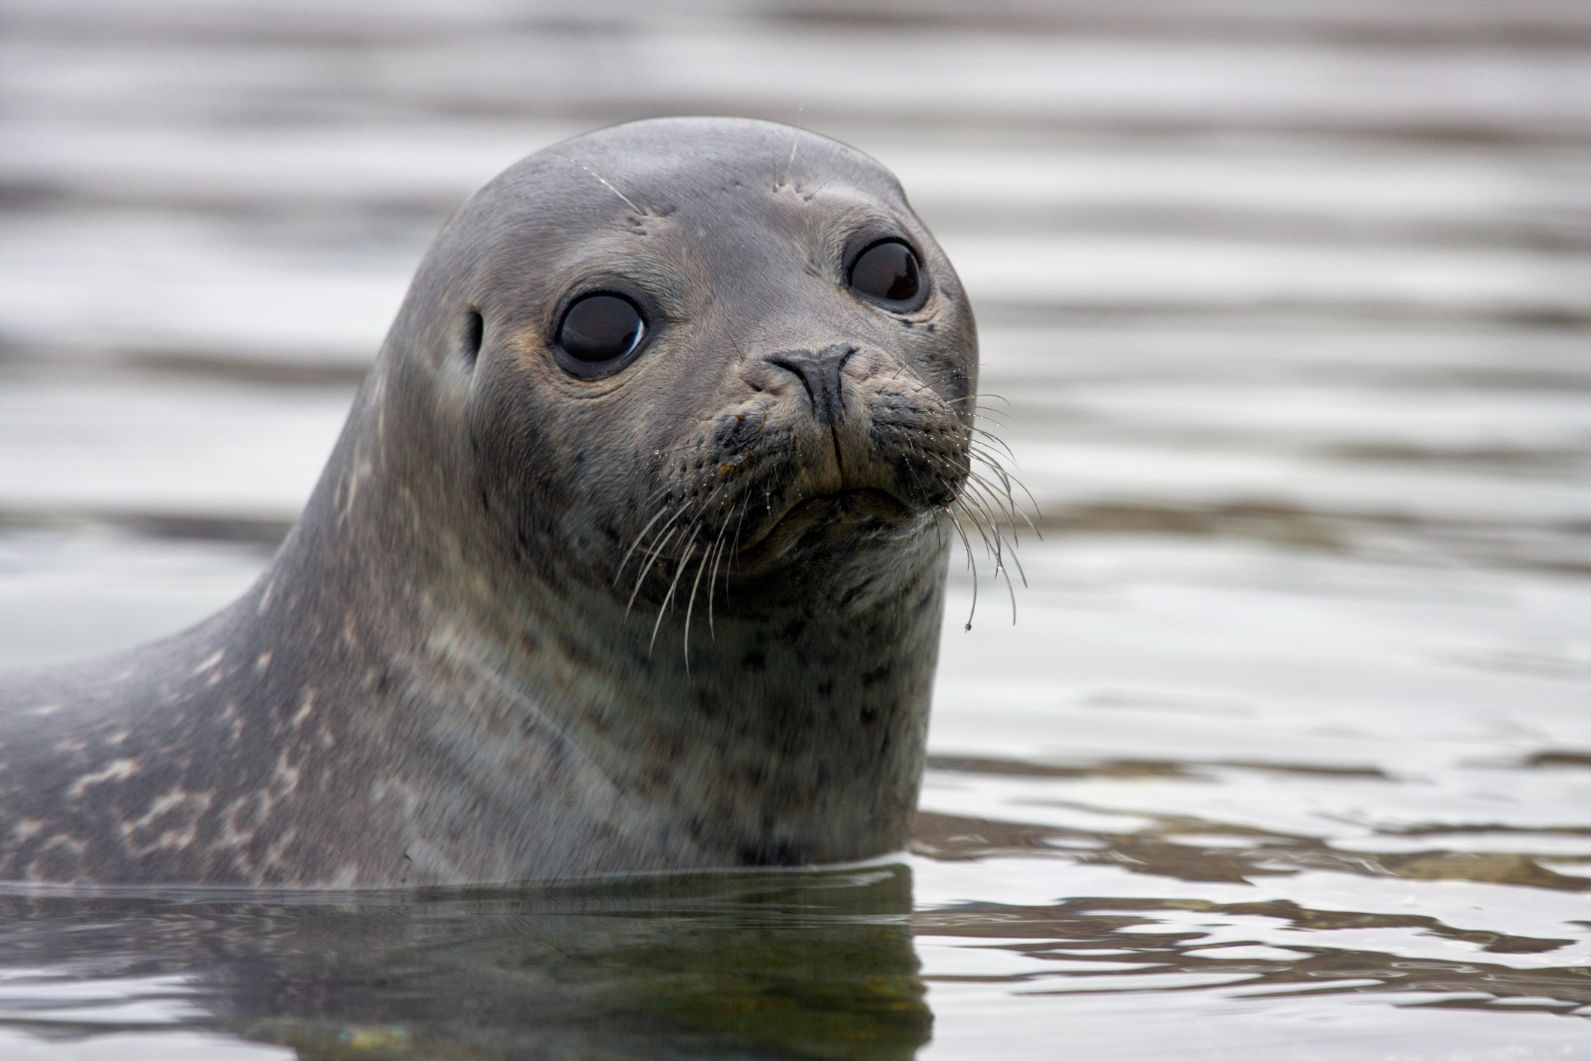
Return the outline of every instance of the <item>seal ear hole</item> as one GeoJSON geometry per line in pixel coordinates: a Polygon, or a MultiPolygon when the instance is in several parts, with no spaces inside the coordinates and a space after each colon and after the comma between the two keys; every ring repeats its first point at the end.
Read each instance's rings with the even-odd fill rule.
{"type": "Polygon", "coordinates": [[[465,358],[472,367],[477,359],[482,345],[484,334],[484,323],[482,315],[477,311],[473,309],[467,313],[465,321],[464,352],[465,358]]]}

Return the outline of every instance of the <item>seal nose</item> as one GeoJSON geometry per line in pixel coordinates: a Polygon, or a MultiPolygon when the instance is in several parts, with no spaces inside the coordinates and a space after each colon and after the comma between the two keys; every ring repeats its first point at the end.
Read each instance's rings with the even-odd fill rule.
{"type": "Polygon", "coordinates": [[[772,355],[767,359],[769,363],[792,373],[801,380],[809,397],[814,418],[821,424],[832,427],[843,421],[844,408],[841,372],[845,364],[859,350],[855,345],[835,344],[816,351],[787,351],[772,355]]]}

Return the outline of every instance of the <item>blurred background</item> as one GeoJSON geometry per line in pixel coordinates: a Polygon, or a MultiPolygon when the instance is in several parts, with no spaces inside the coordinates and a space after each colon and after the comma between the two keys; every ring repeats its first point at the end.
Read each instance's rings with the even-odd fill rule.
{"type": "Polygon", "coordinates": [[[1330,5],[1262,0],[581,3],[253,0],[0,0],[0,666],[69,659],[180,629],[248,585],[299,511],[430,236],[473,189],[520,156],[587,128],[655,114],[734,113],[789,121],[855,144],[893,168],[963,276],[980,321],[987,404],[1040,506],[1044,541],[1025,540],[1015,628],[1002,590],[985,582],[971,633],[961,630],[971,584],[956,558],[915,873],[914,945],[941,1055],[1042,1054],[1064,1028],[1082,1057],[1138,1056],[1236,1043],[1280,1057],[1300,1044],[1351,1057],[1367,1035],[1419,1056],[1581,1044],[1591,1035],[1591,659],[1591,5],[1579,0],[1348,0],[1330,5]]]}

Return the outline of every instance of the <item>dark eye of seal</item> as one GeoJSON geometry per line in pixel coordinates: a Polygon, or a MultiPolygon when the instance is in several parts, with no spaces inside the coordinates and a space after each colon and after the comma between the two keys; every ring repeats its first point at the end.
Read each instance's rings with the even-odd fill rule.
{"type": "Polygon", "coordinates": [[[580,298],[568,308],[559,327],[557,341],[560,362],[565,369],[576,375],[588,378],[609,374],[622,368],[643,343],[647,333],[646,322],[639,309],[628,298],[610,293],[597,293],[580,298]]]}
{"type": "Polygon", "coordinates": [[[849,285],[855,292],[894,311],[909,311],[918,308],[926,296],[926,286],[922,283],[921,267],[914,251],[900,240],[889,239],[872,244],[858,255],[850,270],[849,285]]]}

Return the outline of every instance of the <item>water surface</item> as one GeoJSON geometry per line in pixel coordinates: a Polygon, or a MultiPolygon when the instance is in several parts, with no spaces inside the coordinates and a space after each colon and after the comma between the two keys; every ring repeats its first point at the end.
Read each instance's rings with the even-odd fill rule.
{"type": "Polygon", "coordinates": [[[0,1051],[9,1057],[1218,1057],[1571,1057],[1591,1055],[1591,9],[1549,0],[1490,5],[1275,4],[944,3],[864,15],[851,5],[700,1],[665,12],[596,2],[576,14],[483,0],[455,5],[0,0],[0,666],[70,658],[178,630],[246,587],[298,512],[428,237],[470,190],[517,156],[590,126],[659,112],[741,112],[795,121],[853,142],[894,167],[959,268],[980,316],[987,411],[1038,501],[1042,542],[1024,531],[1017,625],[985,559],[970,632],[971,576],[956,558],[920,824],[912,851],[877,865],[795,874],[730,874],[437,894],[19,893],[0,898],[0,1051]]]}

